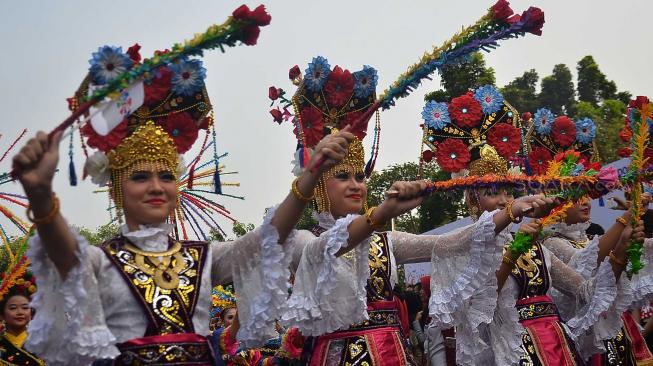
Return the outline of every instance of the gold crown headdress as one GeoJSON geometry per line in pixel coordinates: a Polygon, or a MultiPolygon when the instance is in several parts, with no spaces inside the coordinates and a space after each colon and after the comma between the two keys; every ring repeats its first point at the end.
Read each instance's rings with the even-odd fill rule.
{"type": "MultiPolygon", "coordinates": [[[[378,78],[376,70],[366,64],[361,71],[351,72],[338,66],[331,68],[326,58],[317,55],[309,64],[303,77],[297,65],[290,70],[289,76],[298,89],[290,100],[285,98],[285,91],[274,87],[270,87],[270,99],[279,101],[283,111],[278,108],[270,110],[274,120],[279,123],[285,120],[292,119],[294,126],[294,133],[298,141],[295,157],[296,165],[300,168],[292,170],[297,176],[308,161],[311,151],[323,137],[357,121],[372,106],[376,99],[376,86],[378,78]],[[292,106],[294,115],[287,110],[292,106]]],[[[379,116],[377,112],[373,152],[366,166],[362,140],[366,135],[366,126],[356,134],[357,139],[350,144],[347,155],[343,161],[323,174],[316,190],[316,201],[319,212],[326,212],[330,210],[325,181],[340,172],[360,173],[371,174],[378,151],[379,116]]]]}

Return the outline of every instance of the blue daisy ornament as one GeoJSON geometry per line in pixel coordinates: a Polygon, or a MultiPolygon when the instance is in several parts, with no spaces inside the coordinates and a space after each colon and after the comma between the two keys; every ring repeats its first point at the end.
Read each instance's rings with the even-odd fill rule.
{"type": "Polygon", "coordinates": [[[375,92],[378,80],[378,75],[376,69],[368,65],[364,65],[362,70],[353,73],[353,77],[355,82],[354,87],[354,96],[358,98],[367,98],[375,92]]]}
{"type": "Polygon", "coordinates": [[[544,135],[548,135],[551,131],[555,118],[555,116],[549,109],[545,108],[539,108],[535,113],[533,118],[533,122],[538,133],[544,135]]]}
{"type": "Polygon", "coordinates": [[[103,85],[108,83],[112,80],[132,67],[134,63],[128,55],[122,51],[122,47],[103,46],[98,49],[98,51],[92,54],[92,59],[89,60],[90,66],[90,72],[92,80],[95,85],[103,85]]]}
{"type": "Polygon", "coordinates": [[[489,85],[485,85],[477,89],[474,94],[475,99],[479,102],[482,108],[483,113],[488,115],[492,113],[496,112],[500,110],[504,101],[502,94],[493,86],[489,85]]]}
{"type": "Polygon", "coordinates": [[[594,122],[589,118],[584,118],[576,121],[576,140],[580,143],[587,144],[591,143],[594,139],[596,135],[596,127],[594,122]]]}
{"type": "Polygon", "coordinates": [[[327,79],[331,71],[330,66],[328,63],[327,59],[321,56],[316,56],[308,66],[308,67],[305,71],[304,84],[310,91],[315,92],[321,90],[327,79]]]}
{"type": "Polygon", "coordinates": [[[428,127],[434,129],[439,130],[443,128],[447,125],[451,123],[451,121],[448,110],[448,107],[446,103],[433,101],[428,101],[424,107],[422,113],[422,117],[428,127]]]}
{"type": "Polygon", "coordinates": [[[201,89],[204,85],[204,80],[206,76],[206,71],[200,60],[195,59],[191,60],[182,60],[177,63],[172,64],[168,67],[173,74],[171,80],[172,88],[171,88],[174,93],[185,96],[190,96],[201,89]]]}

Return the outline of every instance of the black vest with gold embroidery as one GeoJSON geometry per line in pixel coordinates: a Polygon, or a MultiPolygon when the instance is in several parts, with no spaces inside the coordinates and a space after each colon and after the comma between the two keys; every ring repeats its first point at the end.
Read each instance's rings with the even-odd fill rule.
{"type": "MultiPolygon", "coordinates": [[[[208,242],[182,242],[179,252],[166,258],[161,263],[157,257],[146,257],[125,249],[125,244],[130,242],[125,238],[120,236],[103,243],[102,248],[110,260],[117,268],[146,315],[148,322],[145,336],[162,335],[176,333],[195,333],[192,319],[197,302],[201,283],[201,276],[205,263],[208,247],[208,242]],[[178,279],[178,285],[171,289],[162,288],[157,283],[157,277],[171,280],[171,274],[176,284],[178,279]]],[[[170,247],[174,244],[171,238],[170,247]]]]}
{"type": "Polygon", "coordinates": [[[522,299],[535,296],[546,295],[550,285],[548,270],[546,264],[543,251],[539,242],[536,242],[533,246],[530,251],[520,256],[516,261],[511,271],[511,275],[518,283],[520,290],[518,299],[522,299]]]}
{"type": "Polygon", "coordinates": [[[10,365],[33,366],[41,366],[46,364],[44,361],[39,359],[35,356],[22,348],[17,347],[6,338],[4,336],[0,336],[0,365],[10,365]]]}

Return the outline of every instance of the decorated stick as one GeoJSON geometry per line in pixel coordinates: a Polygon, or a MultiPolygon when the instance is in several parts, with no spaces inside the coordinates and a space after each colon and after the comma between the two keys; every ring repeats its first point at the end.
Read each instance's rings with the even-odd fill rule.
{"type": "MultiPolygon", "coordinates": [[[[90,96],[86,96],[84,102],[67,118],[48,134],[50,138],[58,132],[66,129],[93,106],[108,97],[113,99],[118,96],[120,91],[128,87],[159,67],[169,64],[185,57],[194,56],[201,56],[205,50],[219,48],[223,53],[226,47],[234,47],[239,42],[246,45],[255,45],[260,31],[259,27],[269,24],[271,18],[262,4],[251,12],[247,5],[242,5],[234,11],[230,17],[222,24],[210,26],[204,33],[196,34],[192,39],[179,43],[174,44],[170,52],[156,54],[151,58],[113,78],[107,85],[93,92],[90,96]]],[[[15,169],[11,175],[16,176],[15,169]]]]}

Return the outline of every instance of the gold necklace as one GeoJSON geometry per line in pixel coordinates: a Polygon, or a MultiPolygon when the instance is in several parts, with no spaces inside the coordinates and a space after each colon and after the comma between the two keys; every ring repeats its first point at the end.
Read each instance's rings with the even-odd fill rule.
{"type": "Polygon", "coordinates": [[[181,243],[175,242],[172,248],[164,252],[145,252],[128,243],[125,244],[124,249],[130,252],[134,255],[134,260],[135,264],[140,270],[148,275],[152,276],[155,285],[163,289],[170,290],[176,289],[179,284],[179,274],[185,267],[185,261],[181,252],[181,243]]]}

